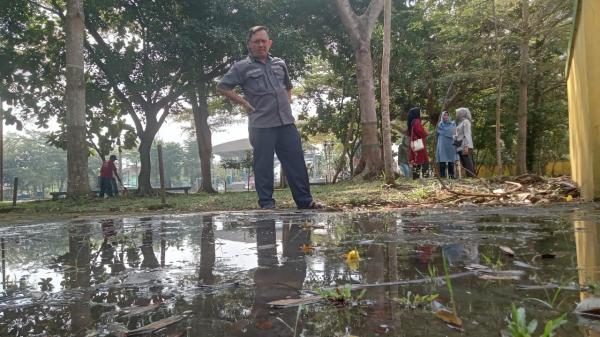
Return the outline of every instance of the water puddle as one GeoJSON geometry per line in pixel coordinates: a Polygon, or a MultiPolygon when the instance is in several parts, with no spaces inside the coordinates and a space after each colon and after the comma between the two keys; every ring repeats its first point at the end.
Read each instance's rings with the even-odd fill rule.
{"type": "Polygon", "coordinates": [[[538,319],[538,335],[547,321],[567,312],[567,322],[556,331],[557,336],[600,336],[600,320],[573,313],[578,302],[600,295],[600,207],[594,204],[525,208],[432,210],[415,213],[240,213],[180,215],[64,223],[48,223],[0,228],[0,241],[2,252],[2,289],[0,293],[0,336],[335,336],[499,336],[509,323],[512,304],[526,309],[527,320],[538,319]]]}

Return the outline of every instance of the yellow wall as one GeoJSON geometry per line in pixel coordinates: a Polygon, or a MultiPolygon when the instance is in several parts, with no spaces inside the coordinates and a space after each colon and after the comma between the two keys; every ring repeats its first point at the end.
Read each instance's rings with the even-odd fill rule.
{"type": "Polygon", "coordinates": [[[584,199],[590,201],[600,196],[600,0],[579,0],[579,7],[576,31],[573,37],[568,77],[569,115],[569,129],[572,178],[581,186],[581,194],[584,199]]]}
{"type": "MultiPolygon", "coordinates": [[[[543,175],[548,176],[556,176],[571,175],[571,166],[570,162],[566,161],[561,161],[557,162],[552,162],[546,165],[543,175]]],[[[487,178],[496,176],[497,172],[496,166],[489,166],[483,165],[478,167],[477,176],[483,178],[487,178]]],[[[516,165],[503,165],[504,175],[510,176],[516,174],[516,165]]]]}

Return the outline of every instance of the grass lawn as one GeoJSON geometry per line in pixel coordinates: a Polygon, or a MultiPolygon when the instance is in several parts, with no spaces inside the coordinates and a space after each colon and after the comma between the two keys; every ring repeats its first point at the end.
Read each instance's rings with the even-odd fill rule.
{"type": "MultiPolygon", "coordinates": [[[[258,209],[256,191],[247,192],[233,192],[214,194],[199,193],[186,195],[182,194],[167,194],[167,207],[161,207],[160,197],[142,197],[124,196],[108,199],[90,198],[35,201],[18,203],[16,209],[12,209],[12,204],[6,201],[0,204],[0,223],[10,223],[28,220],[36,220],[62,218],[71,218],[79,216],[109,215],[158,212],[165,213],[254,210],[258,209]]],[[[381,181],[367,182],[343,182],[333,185],[325,185],[311,186],[314,198],[329,208],[341,210],[363,208],[370,209],[377,208],[400,207],[421,202],[435,194],[441,188],[435,180],[412,181],[399,180],[399,185],[393,189],[383,185],[381,181]]],[[[289,189],[277,189],[274,195],[279,209],[291,209],[295,208],[289,189]]]]}

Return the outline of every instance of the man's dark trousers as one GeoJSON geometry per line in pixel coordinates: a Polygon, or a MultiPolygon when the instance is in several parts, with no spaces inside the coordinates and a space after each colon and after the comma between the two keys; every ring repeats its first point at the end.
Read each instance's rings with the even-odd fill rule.
{"type": "Polygon", "coordinates": [[[112,178],[109,178],[101,177],[100,184],[100,195],[99,193],[100,198],[103,198],[105,194],[109,197],[113,197],[114,196],[113,191],[112,178]]]}
{"type": "Polygon", "coordinates": [[[313,202],[312,197],[310,192],[309,181],[299,134],[294,124],[289,124],[281,126],[268,128],[249,128],[250,142],[253,148],[254,159],[253,166],[255,177],[255,184],[259,199],[259,206],[263,208],[271,208],[275,206],[275,201],[272,196],[273,192],[274,168],[274,153],[276,154],[284,170],[295,202],[298,207],[307,207],[313,202]]]}

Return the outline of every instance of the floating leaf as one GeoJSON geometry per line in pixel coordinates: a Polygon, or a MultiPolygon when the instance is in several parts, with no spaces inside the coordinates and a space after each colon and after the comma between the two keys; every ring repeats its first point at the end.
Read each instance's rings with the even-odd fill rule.
{"type": "Polygon", "coordinates": [[[480,279],[489,280],[520,280],[523,275],[525,275],[525,272],[521,270],[508,270],[506,271],[480,271],[483,273],[479,277],[480,279]]]}
{"type": "Polygon", "coordinates": [[[539,267],[535,267],[531,265],[521,261],[513,261],[513,264],[518,267],[532,269],[540,269],[539,267]]]}
{"type": "Polygon", "coordinates": [[[583,315],[587,315],[600,316],[600,298],[598,297],[589,297],[581,301],[577,306],[575,310],[575,313],[583,315]]]}
{"type": "Polygon", "coordinates": [[[292,307],[307,304],[314,303],[319,301],[323,298],[320,296],[308,296],[310,297],[306,297],[294,299],[286,299],[278,300],[267,303],[269,305],[275,307],[282,307],[280,308],[292,307]]]}
{"type": "Polygon", "coordinates": [[[359,250],[354,249],[350,251],[345,255],[346,261],[346,262],[355,261],[359,261],[360,259],[360,255],[358,251],[359,250]]]}
{"type": "Polygon", "coordinates": [[[314,251],[315,247],[309,244],[302,244],[304,245],[300,246],[300,249],[303,253],[308,254],[312,253],[314,251]]]}
{"type": "Polygon", "coordinates": [[[273,323],[271,321],[267,320],[259,322],[258,322],[255,324],[256,328],[260,329],[261,330],[267,330],[272,328],[273,327],[273,323]]]}
{"type": "Polygon", "coordinates": [[[509,247],[505,246],[499,246],[499,249],[506,255],[511,256],[509,257],[514,257],[515,255],[514,251],[509,247]]]}
{"type": "Polygon", "coordinates": [[[351,270],[357,270],[359,267],[360,255],[358,251],[359,250],[353,249],[346,254],[344,255],[346,264],[348,265],[351,270]]]}
{"type": "Polygon", "coordinates": [[[565,197],[565,201],[570,202],[574,199],[573,198],[572,195],[568,195],[565,197]]]}
{"type": "Polygon", "coordinates": [[[472,264],[467,265],[465,268],[469,270],[492,270],[489,267],[479,264],[472,263],[472,264]]]}
{"type": "Polygon", "coordinates": [[[177,323],[185,317],[178,315],[170,317],[158,321],[128,332],[126,336],[131,336],[148,334],[154,331],[161,329],[165,327],[177,323]]]}
{"type": "Polygon", "coordinates": [[[446,323],[454,327],[461,329],[463,324],[462,319],[458,317],[455,313],[449,310],[445,309],[441,309],[434,312],[435,315],[446,323]]]}

